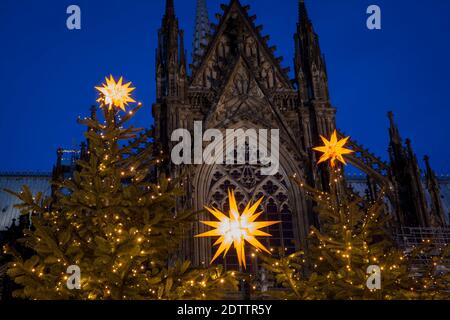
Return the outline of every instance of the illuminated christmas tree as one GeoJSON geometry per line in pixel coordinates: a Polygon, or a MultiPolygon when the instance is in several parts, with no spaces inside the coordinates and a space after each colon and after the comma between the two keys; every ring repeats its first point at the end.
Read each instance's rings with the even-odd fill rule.
{"type": "Polygon", "coordinates": [[[124,128],[126,124],[141,107],[140,103],[121,118],[118,112],[134,101],[129,94],[135,89],[130,87],[131,83],[123,84],[122,78],[117,82],[111,76],[105,85],[96,89],[100,92],[99,100],[105,121],[86,119],[80,122],[88,127],[86,135],[88,143],[87,156],[76,164],[79,168],[72,177],[59,184],[53,198],[46,199],[40,194],[32,195],[26,186],[18,196],[23,202],[19,207],[24,214],[31,214],[32,230],[26,230],[22,243],[35,253],[30,259],[25,259],[8,247],[4,250],[15,257],[7,274],[22,288],[14,292],[15,297],[34,299],[100,299],[104,300],[179,299],[219,299],[225,291],[236,289],[237,283],[232,274],[223,272],[221,267],[206,269],[193,269],[189,261],[176,259],[182,238],[183,228],[192,222],[193,214],[175,211],[176,198],[181,195],[176,182],[164,176],[156,182],[150,179],[152,170],[161,160],[150,143],[148,133],[133,127],[124,128]],[[70,272],[74,268],[80,270],[79,289],[70,272]]]}
{"type": "Polygon", "coordinates": [[[336,159],[345,164],[342,154],[350,154],[349,150],[343,149],[346,139],[339,141],[334,133],[331,140],[323,139],[326,146],[314,149],[324,153],[320,162],[330,160],[330,192],[324,192],[310,187],[298,178],[294,178],[298,185],[316,204],[316,210],[320,223],[320,230],[312,227],[308,247],[305,251],[281,258],[262,256],[266,268],[274,273],[277,282],[288,290],[272,292],[273,297],[284,299],[338,299],[343,300],[366,299],[449,299],[449,276],[439,271],[449,253],[448,248],[437,248],[428,243],[408,255],[396,247],[386,227],[389,219],[385,214],[384,192],[380,192],[380,198],[373,203],[369,203],[357,195],[350,192],[343,185],[342,171],[335,163],[336,159]],[[418,270],[414,268],[414,257],[425,254],[427,247],[435,252],[426,270],[418,270]]]}

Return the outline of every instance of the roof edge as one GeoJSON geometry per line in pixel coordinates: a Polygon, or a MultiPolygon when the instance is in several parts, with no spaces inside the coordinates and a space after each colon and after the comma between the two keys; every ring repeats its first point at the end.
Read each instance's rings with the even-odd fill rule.
{"type": "Polygon", "coordinates": [[[27,171],[19,172],[1,172],[0,170],[0,177],[46,177],[51,178],[52,176],[53,175],[49,172],[25,172],[27,171]]]}

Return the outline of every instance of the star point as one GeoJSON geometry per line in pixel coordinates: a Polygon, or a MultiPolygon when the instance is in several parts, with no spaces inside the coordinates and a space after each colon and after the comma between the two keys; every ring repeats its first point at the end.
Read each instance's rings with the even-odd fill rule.
{"type": "Polygon", "coordinates": [[[323,154],[317,164],[323,163],[329,160],[332,168],[336,167],[336,159],[345,165],[347,164],[343,156],[354,153],[354,151],[349,149],[344,148],[350,138],[351,137],[347,137],[338,141],[337,133],[336,129],[332,135],[330,140],[322,136],[321,136],[324,146],[313,148],[313,150],[324,153],[323,154]]]}
{"type": "Polygon", "coordinates": [[[221,254],[225,257],[233,244],[237,253],[239,265],[246,268],[245,243],[247,242],[257,249],[265,252],[271,254],[269,250],[260,242],[255,237],[271,237],[271,234],[259,230],[282,222],[278,221],[257,222],[256,220],[261,216],[263,212],[257,212],[260,205],[263,200],[263,197],[253,204],[249,203],[241,215],[239,211],[234,193],[231,189],[228,193],[230,208],[228,217],[216,208],[212,208],[204,207],[219,221],[201,221],[201,223],[215,229],[196,236],[196,238],[213,237],[219,237],[213,246],[219,246],[217,251],[211,262],[212,264],[221,254]]]}
{"type": "Polygon", "coordinates": [[[136,102],[131,96],[131,92],[133,92],[136,88],[130,87],[132,83],[130,82],[123,84],[123,77],[120,77],[117,83],[111,74],[110,77],[106,77],[106,82],[99,87],[94,88],[100,93],[100,97],[96,102],[102,103],[106,106],[108,106],[110,111],[114,107],[119,108],[124,111],[126,111],[125,108],[128,104],[136,102]]]}

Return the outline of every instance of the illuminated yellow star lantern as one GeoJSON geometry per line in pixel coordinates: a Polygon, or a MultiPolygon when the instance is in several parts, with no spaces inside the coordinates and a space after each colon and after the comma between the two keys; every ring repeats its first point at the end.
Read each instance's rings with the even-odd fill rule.
{"type": "Polygon", "coordinates": [[[338,141],[336,129],[331,137],[329,142],[325,137],[321,136],[322,141],[324,142],[324,146],[315,148],[312,150],[318,151],[324,153],[321,157],[318,163],[319,164],[330,160],[331,167],[334,168],[336,165],[336,159],[346,165],[345,159],[344,159],[343,155],[352,154],[355,151],[348,149],[344,148],[345,144],[349,141],[350,137],[345,138],[338,141]]]}
{"type": "Polygon", "coordinates": [[[196,236],[197,237],[220,237],[213,246],[220,246],[211,262],[212,263],[223,253],[224,259],[233,244],[237,254],[239,265],[246,268],[245,243],[246,241],[254,247],[270,254],[269,250],[255,238],[258,237],[271,237],[271,235],[259,230],[282,222],[278,221],[255,222],[264,212],[256,213],[263,199],[258,200],[253,206],[249,203],[241,215],[238,209],[236,199],[233,191],[228,191],[230,210],[229,217],[218,210],[206,207],[207,210],[219,220],[214,222],[210,221],[200,221],[203,224],[216,229],[196,236]]]}
{"type": "Polygon", "coordinates": [[[131,93],[136,89],[130,87],[132,83],[123,84],[123,78],[122,76],[117,83],[111,74],[109,80],[106,76],[106,84],[102,84],[102,87],[95,87],[96,90],[100,92],[101,96],[97,101],[98,102],[108,106],[110,110],[114,107],[119,108],[126,112],[125,107],[130,103],[137,102],[131,97],[131,93]]]}

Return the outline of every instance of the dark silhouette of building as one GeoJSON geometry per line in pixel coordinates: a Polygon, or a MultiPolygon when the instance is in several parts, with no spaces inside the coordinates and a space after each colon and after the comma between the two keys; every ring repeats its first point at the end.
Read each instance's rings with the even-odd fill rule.
{"type": "MultiPolygon", "coordinates": [[[[156,77],[157,95],[153,110],[155,121],[155,138],[168,154],[175,144],[170,138],[173,131],[181,128],[193,131],[194,121],[201,121],[204,129],[280,129],[280,170],[277,176],[261,176],[260,167],[248,164],[236,166],[218,165],[168,166],[166,170],[174,177],[186,174],[186,197],[179,206],[200,211],[205,204],[227,210],[227,189],[234,189],[241,207],[252,199],[264,196],[266,218],[283,221],[282,226],[274,226],[268,231],[275,235],[266,243],[272,247],[284,247],[288,252],[305,246],[310,225],[318,223],[312,210],[313,206],[300,189],[293,185],[289,177],[295,174],[300,175],[313,186],[326,189],[328,184],[327,169],[316,165],[317,159],[311,148],[321,144],[320,135],[329,136],[336,128],[335,109],[330,101],[326,63],[304,1],[299,1],[299,19],[294,37],[295,51],[295,79],[289,79],[288,70],[281,67],[282,57],[274,56],[275,48],[268,45],[269,36],[261,34],[263,27],[255,24],[256,16],[250,15],[250,6],[244,6],[237,0],[233,0],[222,6],[223,13],[217,15],[219,23],[208,28],[205,1],[198,1],[193,63],[188,71],[183,37],[172,0],[167,0],[159,36],[156,63],[156,77]]],[[[348,158],[350,163],[367,174],[367,195],[374,199],[382,187],[386,190],[396,228],[412,227],[428,228],[445,226],[445,214],[436,177],[427,162],[426,190],[423,178],[409,140],[404,145],[391,113],[390,164],[384,162],[354,141],[349,142],[356,154],[348,158]]],[[[199,224],[194,226],[184,245],[183,253],[197,264],[207,264],[211,259],[211,239],[193,239],[193,235],[206,230],[199,224]]],[[[236,259],[232,257],[223,262],[228,266],[236,266],[236,259]]]]}
{"type": "MultiPolygon", "coordinates": [[[[167,163],[164,171],[174,177],[183,176],[186,195],[178,204],[181,209],[202,210],[205,204],[224,210],[228,209],[227,191],[234,188],[240,208],[255,198],[265,197],[264,205],[265,219],[284,222],[269,229],[273,237],[265,241],[270,248],[283,248],[287,252],[305,248],[310,225],[319,225],[311,202],[289,177],[296,173],[316,188],[327,189],[329,175],[325,166],[318,166],[316,155],[311,148],[321,144],[320,135],[329,136],[336,128],[336,110],[330,101],[326,63],[304,1],[300,0],[298,22],[294,37],[295,52],[293,65],[295,77],[290,79],[289,70],[281,66],[282,57],[274,56],[276,48],[268,44],[270,37],[261,33],[263,27],[256,24],[256,16],[251,15],[249,6],[243,6],[239,0],[231,0],[228,5],[222,5],[223,13],[217,15],[219,23],[210,25],[205,0],[198,0],[192,65],[188,66],[188,56],[184,48],[184,34],[179,25],[173,0],[166,0],[166,7],[158,37],[156,61],[156,101],[153,107],[155,141],[168,155],[174,146],[171,137],[173,131],[182,128],[193,132],[195,120],[201,122],[204,129],[280,129],[280,170],[276,176],[262,176],[260,167],[247,162],[239,165],[208,165],[204,164],[177,166],[167,163]]],[[[362,171],[365,177],[346,180],[356,191],[373,201],[382,189],[386,191],[387,212],[393,216],[393,229],[401,246],[416,245],[421,239],[434,237],[443,243],[449,243],[449,232],[446,228],[450,203],[450,179],[438,179],[431,168],[429,158],[425,157],[426,171],[422,174],[410,140],[403,141],[393,116],[390,112],[390,163],[384,162],[354,140],[349,141],[349,146],[356,152],[347,158],[349,163],[362,171]]],[[[182,247],[182,254],[197,265],[207,265],[212,258],[212,239],[194,239],[194,235],[207,230],[199,223],[193,226],[182,247]]],[[[57,161],[52,174],[53,182],[69,178],[77,168],[76,159],[88,157],[88,140],[77,150],[57,150],[57,161]]],[[[8,206],[0,215],[0,230],[4,230],[19,214],[8,206]]],[[[15,222],[13,227],[0,233],[0,242],[13,242],[19,235],[14,232],[15,222]]],[[[231,254],[223,263],[226,267],[237,268],[237,258],[231,254]]],[[[0,211],[4,206],[10,200],[0,198],[0,211]]],[[[91,110],[91,118],[96,118],[96,107],[91,110]]],[[[258,271],[258,265],[252,262],[253,271],[258,271]]]]}

